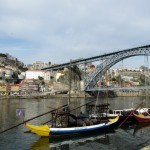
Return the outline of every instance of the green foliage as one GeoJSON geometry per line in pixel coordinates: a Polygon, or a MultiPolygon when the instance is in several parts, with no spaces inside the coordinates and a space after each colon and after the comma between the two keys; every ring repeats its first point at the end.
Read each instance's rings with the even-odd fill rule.
{"type": "Polygon", "coordinates": [[[116,81],[116,77],[115,79],[113,76],[112,81],[116,81]]]}
{"type": "Polygon", "coordinates": [[[43,77],[39,76],[38,75],[38,79],[41,81],[45,80],[44,79],[43,77]]]}
{"type": "Polygon", "coordinates": [[[8,84],[9,80],[7,77],[5,80],[8,84]]]}
{"type": "Polygon", "coordinates": [[[145,85],[145,75],[141,74],[140,77],[140,85],[145,85]]]}
{"type": "Polygon", "coordinates": [[[123,81],[121,77],[121,75],[119,75],[115,77],[114,80],[115,81],[119,83],[123,82],[123,81]]]}
{"type": "Polygon", "coordinates": [[[18,77],[18,73],[16,72],[14,72],[12,76],[12,78],[13,78],[17,79],[18,77]]]}
{"type": "Polygon", "coordinates": [[[28,70],[28,68],[25,68],[21,66],[19,66],[18,69],[24,72],[28,70]]]}
{"type": "Polygon", "coordinates": [[[38,78],[43,86],[44,84],[45,86],[44,78],[40,76],[38,76],[38,78]]]}

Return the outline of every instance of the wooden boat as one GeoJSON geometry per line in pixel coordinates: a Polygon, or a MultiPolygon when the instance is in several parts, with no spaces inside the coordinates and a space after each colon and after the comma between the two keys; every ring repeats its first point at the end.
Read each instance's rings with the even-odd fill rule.
{"type": "Polygon", "coordinates": [[[150,115],[146,116],[142,114],[138,114],[138,115],[134,113],[135,114],[133,114],[136,120],[141,123],[148,122],[150,123],[150,115]]]}
{"type": "MultiPolygon", "coordinates": [[[[114,118],[119,115],[119,120],[121,121],[125,119],[127,116],[128,118],[128,116],[134,109],[133,108],[125,109],[114,109],[114,110],[107,108],[104,112],[102,111],[97,110],[97,112],[95,113],[93,113],[94,111],[90,111],[89,113],[89,116],[92,118],[98,117],[105,118],[110,118],[108,119],[113,118],[114,118]],[[91,112],[92,112],[91,114],[90,112],[91,112]]],[[[133,118],[133,114],[130,118],[131,120],[133,118]]]]}
{"type": "MultiPolygon", "coordinates": [[[[77,117],[72,114],[71,115],[71,111],[76,110],[77,108],[81,108],[81,106],[74,109],[72,110],[70,110],[70,102],[71,84],[71,68],[69,68],[69,93],[68,106],[64,108],[61,110],[57,109],[57,110],[51,113],[52,117],[52,121],[51,125],[42,125],[38,126],[34,125],[30,125],[29,123],[25,122],[25,125],[31,132],[36,134],[40,136],[49,136],[68,135],[79,134],[90,133],[92,132],[101,130],[104,131],[109,128],[111,128],[116,124],[119,119],[119,116],[116,117],[112,119],[101,120],[101,118],[100,117],[95,119],[95,122],[94,120],[92,121],[88,114],[86,117],[81,117],[80,124],[78,121],[79,117],[77,117]],[[73,120],[73,123],[71,123],[70,118],[71,116],[73,120]]],[[[103,105],[98,108],[103,108],[103,112],[105,107],[107,108],[107,106],[103,105]]],[[[95,104],[94,106],[96,106],[97,102],[97,100],[95,104]]],[[[97,99],[98,101],[98,96],[97,99]]]]}
{"type": "MultiPolygon", "coordinates": [[[[118,114],[119,116],[119,120],[122,121],[123,120],[130,115],[129,119],[127,120],[131,121],[135,121],[135,118],[133,114],[131,115],[129,114],[135,110],[133,108],[129,108],[127,109],[120,109],[108,110],[108,112],[107,113],[103,113],[102,116],[105,117],[107,116],[107,118],[113,118],[117,116],[118,114]]],[[[150,108],[143,108],[141,109],[137,109],[135,112],[138,114],[148,114],[150,112],[150,108]]]]}
{"type": "Polygon", "coordinates": [[[109,113],[108,111],[106,115],[109,117],[114,117],[118,115],[122,118],[127,117],[133,110],[133,108],[128,108],[130,109],[119,109],[109,110],[109,113]]]}
{"type": "Polygon", "coordinates": [[[47,125],[43,125],[39,126],[31,125],[29,123],[25,123],[25,125],[31,132],[36,134],[40,136],[48,136],[59,135],[74,134],[78,134],[87,133],[99,130],[103,130],[102,131],[109,128],[113,127],[117,122],[119,118],[119,116],[117,116],[117,117],[113,119],[109,119],[108,122],[101,123],[94,125],[85,126],[79,127],[51,127],[47,125]]]}

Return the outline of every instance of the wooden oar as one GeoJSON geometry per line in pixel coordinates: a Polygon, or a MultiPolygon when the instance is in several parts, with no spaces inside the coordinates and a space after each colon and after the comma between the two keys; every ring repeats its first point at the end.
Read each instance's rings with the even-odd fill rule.
{"type": "MultiPolygon", "coordinates": [[[[45,122],[41,125],[44,125],[54,120],[51,120],[53,119],[50,120],[45,122]]],[[[55,109],[49,106],[49,108],[54,109],[55,112],[57,109],[55,109]]],[[[67,105],[66,104],[66,106],[67,106],[67,105]]],[[[58,107],[58,109],[59,109],[59,108],[58,107]]],[[[62,110],[62,112],[63,112],[63,111],[62,110]]]]}
{"type": "Polygon", "coordinates": [[[131,111],[131,112],[127,117],[118,127],[121,127],[127,120],[139,107],[144,103],[144,99],[136,108],[135,110],[131,111]]]}
{"type": "MultiPolygon", "coordinates": [[[[0,132],[0,134],[12,129],[17,127],[25,123],[37,118],[45,115],[49,113],[53,113],[52,112],[67,106],[67,104],[58,108],[47,112],[42,114],[29,119],[22,122],[18,124],[7,129],[0,132]]],[[[70,110],[70,112],[79,108],[86,105],[95,101],[95,100],[92,101],[85,104],[75,108],[75,109],[70,110]]],[[[44,123],[45,124],[49,122],[53,120],[51,120],[44,123]]]]}
{"type": "MultiPolygon", "coordinates": [[[[49,106],[49,108],[53,109],[54,112],[56,110],[60,108],[54,108],[49,106]]],[[[52,121],[52,119],[42,124],[43,125],[44,125],[52,121]]],[[[29,131],[25,131],[24,133],[31,133],[31,130],[27,130],[29,131]]]]}
{"type": "Polygon", "coordinates": [[[63,105],[65,106],[62,106],[58,108],[47,112],[42,114],[29,119],[22,122],[18,124],[7,129],[0,132],[0,134],[12,129],[17,127],[25,123],[37,118],[45,115],[49,113],[53,113],[52,112],[64,107],[68,106],[67,105],[63,105]]]}

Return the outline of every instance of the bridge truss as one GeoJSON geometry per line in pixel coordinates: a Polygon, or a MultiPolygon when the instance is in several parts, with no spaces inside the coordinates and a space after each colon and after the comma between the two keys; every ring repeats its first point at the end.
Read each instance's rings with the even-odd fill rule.
{"type": "Polygon", "coordinates": [[[97,56],[84,59],[76,60],[77,61],[72,61],[68,63],[61,64],[59,65],[46,68],[42,69],[45,70],[51,70],[51,69],[55,70],[63,68],[69,66],[77,65],[82,64],[86,64],[90,62],[93,62],[102,60],[101,63],[102,64],[99,64],[94,72],[88,75],[85,79],[84,83],[84,87],[85,91],[90,91],[90,89],[94,88],[97,83],[98,82],[101,77],[102,79],[103,74],[114,65],[119,62],[125,59],[130,57],[142,55],[149,56],[150,54],[150,45],[145,45],[147,46],[138,47],[125,50],[114,52],[107,54],[97,56]]]}
{"type": "Polygon", "coordinates": [[[111,55],[105,59],[104,57],[104,61],[99,65],[97,67],[95,72],[90,74],[88,78],[86,78],[85,83],[85,90],[87,90],[94,87],[99,80],[101,77],[102,79],[103,74],[114,65],[119,62],[127,58],[135,56],[144,55],[150,55],[150,46],[144,46],[146,47],[142,47],[130,49],[122,51],[120,51],[111,55]]]}

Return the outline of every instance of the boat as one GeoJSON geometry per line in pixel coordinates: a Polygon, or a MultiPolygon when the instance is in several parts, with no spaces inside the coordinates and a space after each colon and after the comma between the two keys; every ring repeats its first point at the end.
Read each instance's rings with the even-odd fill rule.
{"type": "MultiPolygon", "coordinates": [[[[54,111],[51,113],[52,117],[51,116],[52,121],[48,126],[48,124],[37,126],[39,125],[32,125],[27,122],[25,122],[25,125],[31,132],[36,134],[40,136],[52,136],[65,135],[82,134],[86,133],[86,134],[97,131],[103,132],[108,129],[113,129],[113,128],[117,123],[119,119],[119,115],[118,115],[113,118],[108,119],[108,118],[99,116],[95,118],[91,117],[87,111],[84,112],[80,111],[79,115],[75,115],[71,113],[73,111],[77,109],[81,110],[81,107],[86,106],[92,102],[90,102],[88,103],[78,107],[71,110],[70,110],[68,105],[58,110],[54,111]]],[[[96,107],[95,106],[96,109],[99,108],[99,111],[102,110],[102,112],[106,111],[108,107],[108,104],[103,104],[96,107]]],[[[90,106],[90,109],[93,109],[93,104],[91,108],[90,106]]]]}
{"type": "MultiPolygon", "coordinates": [[[[123,120],[130,115],[130,113],[134,111],[134,109],[132,108],[129,108],[125,109],[116,109],[112,110],[110,109],[105,113],[102,114],[103,117],[107,117],[106,116],[109,118],[112,118],[117,116],[117,115],[121,116],[119,118],[119,120],[123,120]]],[[[145,115],[149,113],[150,112],[150,108],[141,108],[143,109],[138,109],[134,112],[137,114],[145,114],[145,115]]],[[[134,117],[133,113],[129,118],[130,121],[135,120],[134,117]]]]}
{"type": "Polygon", "coordinates": [[[120,119],[128,116],[134,109],[132,108],[128,108],[130,109],[120,109],[108,110],[108,112],[103,114],[104,116],[111,117],[116,117],[118,114],[120,117],[120,119]]]}
{"type": "MultiPolygon", "coordinates": [[[[85,114],[80,110],[81,111],[79,116],[75,115],[71,113],[74,110],[81,109],[82,106],[77,107],[72,110],[70,110],[70,102],[71,84],[71,68],[68,69],[70,69],[69,72],[69,94],[68,105],[65,107],[61,109],[58,109],[50,114],[53,116],[51,117],[52,121],[50,125],[47,124],[43,125],[32,125],[27,122],[24,124],[31,132],[36,134],[40,136],[49,136],[47,137],[55,136],[81,134],[89,133],[97,131],[104,131],[107,129],[111,129],[116,124],[119,119],[119,116],[116,116],[116,117],[112,119],[108,119],[102,120],[102,118],[100,117],[93,119],[85,112],[85,114]]],[[[103,105],[98,107],[101,109],[102,107],[104,112],[105,109],[106,111],[107,106],[103,105]]],[[[97,104],[97,100],[95,104],[94,106],[98,105],[97,104]]],[[[85,106],[86,104],[82,105],[85,106]]],[[[94,107],[95,109],[97,108],[95,107],[94,107]]],[[[98,96],[97,99],[98,101],[98,96]]]]}
{"type": "Polygon", "coordinates": [[[134,114],[136,113],[133,114],[136,120],[141,123],[149,122],[150,124],[150,115],[145,116],[144,114],[134,114]]]}
{"type": "Polygon", "coordinates": [[[81,134],[88,133],[96,131],[100,131],[100,130],[104,131],[106,129],[113,127],[117,122],[119,118],[119,116],[117,116],[117,117],[113,119],[109,119],[108,122],[104,122],[93,125],[84,126],[74,127],[53,127],[46,125],[42,125],[38,126],[34,125],[30,125],[29,123],[25,123],[25,125],[31,132],[36,134],[40,136],[49,136],[60,135],[77,134],[81,134]]]}

